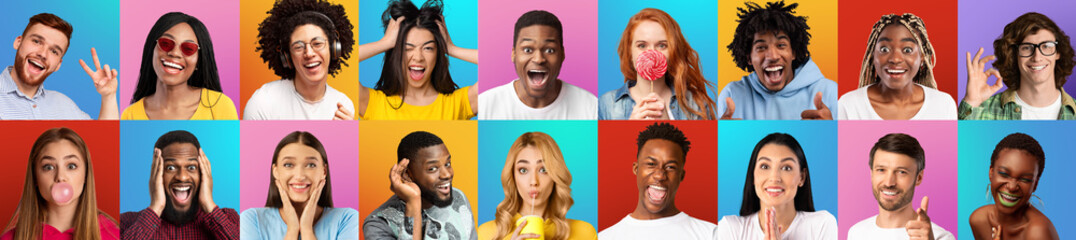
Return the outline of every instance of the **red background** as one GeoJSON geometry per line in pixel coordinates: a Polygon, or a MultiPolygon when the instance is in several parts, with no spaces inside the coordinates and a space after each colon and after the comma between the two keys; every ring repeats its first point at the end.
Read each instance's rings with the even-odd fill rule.
{"type": "MultiPolygon", "coordinates": [[[[632,164],[636,159],[637,148],[636,139],[639,133],[655,122],[651,121],[599,121],[598,126],[599,142],[598,140],[599,154],[598,162],[599,180],[598,232],[610,227],[632,212],[638,203],[638,193],[635,176],[632,172],[632,164]]],[[[714,223],[718,221],[717,171],[717,121],[672,121],[671,123],[683,132],[691,143],[684,168],[687,172],[677,192],[676,205],[678,209],[693,217],[714,223]]]]}
{"type": "Polygon", "coordinates": [[[92,158],[96,183],[97,207],[118,221],[119,213],[119,125],[118,121],[0,121],[0,127],[4,132],[3,140],[4,144],[0,144],[0,154],[6,163],[0,170],[0,181],[7,184],[0,184],[0,192],[4,193],[0,200],[0,226],[7,227],[17,207],[25,181],[26,167],[33,143],[45,130],[57,127],[66,127],[75,131],[86,143],[92,158]]]}
{"type": "Polygon", "coordinates": [[[869,1],[840,1],[838,6],[839,28],[839,62],[842,67],[838,69],[839,79],[839,91],[842,95],[857,88],[860,70],[871,28],[884,14],[896,14],[911,13],[922,18],[930,40],[933,45],[937,59],[934,74],[939,90],[947,93],[955,99],[958,95],[958,81],[967,81],[962,77],[958,76],[957,67],[964,67],[962,58],[958,59],[957,42],[958,25],[957,20],[957,0],[905,0],[897,4],[880,7],[881,2],[869,1]]]}

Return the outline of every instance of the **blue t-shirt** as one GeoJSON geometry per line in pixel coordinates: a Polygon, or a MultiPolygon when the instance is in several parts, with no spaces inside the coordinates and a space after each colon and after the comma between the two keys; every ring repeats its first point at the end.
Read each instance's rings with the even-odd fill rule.
{"type": "MultiPolygon", "coordinates": [[[[283,239],[287,231],[287,226],[280,215],[278,208],[253,208],[245,210],[241,213],[240,228],[240,238],[245,240],[254,239],[261,239],[265,240],[278,239],[283,239]]],[[[321,218],[313,226],[316,237],[320,240],[330,240],[341,239],[348,240],[353,239],[358,240],[358,213],[355,209],[347,208],[330,208],[326,207],[323,211],[321,218]]]]}

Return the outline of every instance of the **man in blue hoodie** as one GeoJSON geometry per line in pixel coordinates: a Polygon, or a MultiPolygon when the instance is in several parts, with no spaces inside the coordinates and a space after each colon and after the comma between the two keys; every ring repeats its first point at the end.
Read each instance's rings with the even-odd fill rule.
{"type": "Polygon", "coordinates": [[[837,102],[837,83],[825,78],[817,66],[810,58],[808,47],[811,36],[805,17],[792,15],[798,3],[787,5],[782,1],[767,3],[765,8],[753,2],[746,3],[746,8],[738,8],[739,21],[733,41],[727,47],[732,54],[738,67],[752,73],[738,81],[732,82],[725,86],[718,97],[718,112],[723,112],[722,119],[781,120],[792,119],[835,119],[837,114],[836,110],[831,111],[837,102]]]}

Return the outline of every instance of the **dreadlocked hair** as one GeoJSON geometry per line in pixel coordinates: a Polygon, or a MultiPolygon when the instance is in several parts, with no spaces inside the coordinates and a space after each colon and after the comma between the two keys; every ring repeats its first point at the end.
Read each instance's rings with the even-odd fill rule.
{"type": "Polygon", "coordinates": [[[932,88],[937,88],[933,72],[937,58],[931,42],[930,42],[924,21],[916,15],[909,13],[905,13],[902,15],[890,14],[882,16],[880,20],[874,24],[868,41],[861,68],[858,87],[864,87],[873,84],[878,83],[880,79],[875,71],[874,60],[874,49],[884,29],[889,26],[898,24],[904,27],[911,33],[923,54],[923,63],[917,73],[913,78],[914,82],[921,85],[932,88]]]}

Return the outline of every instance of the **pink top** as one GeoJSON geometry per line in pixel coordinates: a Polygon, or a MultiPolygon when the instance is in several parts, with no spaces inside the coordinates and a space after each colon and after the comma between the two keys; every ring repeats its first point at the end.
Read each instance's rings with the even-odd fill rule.
{"type": "MultiPolygon", "coordinates": [[[[118,240],[120,237],[120,233],[119,229],[115,223],[104,215],[98,215],[99,227],[101,235],[101,239],[106,240],[118,240]]],[[[43,229],[42,240],[70,240],[74,238],[74,228],[68,229],[67,231],[61,232],[55,228],[47,224],[42,224],[43,229]]],[[[13,239],[14,229],[6,231],[3,235],[0,235],[0,240],[9,240],[13,239]]]]}

